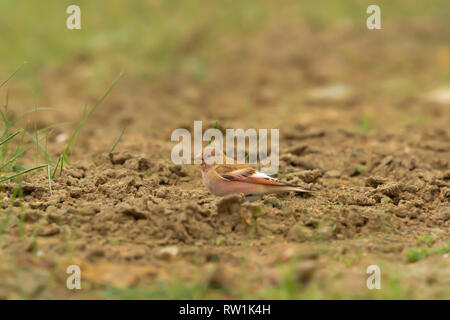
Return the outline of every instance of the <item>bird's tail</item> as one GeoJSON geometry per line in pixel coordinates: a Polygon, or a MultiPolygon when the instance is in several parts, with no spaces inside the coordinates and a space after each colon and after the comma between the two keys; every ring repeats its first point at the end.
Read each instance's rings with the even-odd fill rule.
{"type": "Polygon", "coordinates": [[[266,187],[266,190],[272,192],[287,192],[292,191],[302,193],[313,193],[313,191],[304,189],[302,187],[295,185],[285,184],[287,185],[271,185],[266,187]]]}
{"type": "Polygon", "coordinates": [[[292,191],[303,193],[313,193],[313,191],[304,189],[298,186],[291,186],[290,185],[289,190],[292,191]]]}

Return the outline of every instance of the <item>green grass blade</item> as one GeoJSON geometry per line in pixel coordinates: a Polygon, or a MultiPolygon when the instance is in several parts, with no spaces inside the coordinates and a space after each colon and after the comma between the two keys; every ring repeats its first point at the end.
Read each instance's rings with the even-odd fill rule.
{"type": "Polygon", "coordinates": [[[47,166],[47,174],[48,178],[49,188],[50,195],[52,195],[52,181],[50,173],[51,173],[51,168],[49,164],[47,166]]]}
{"type": "Polygon", "coordinates": [[[8,81],[12,79],[15,75],[23,66],[24,65],[27,63],[25,62],[23,63],[22,64],[22,65],[17,68],[7,79],[0,84],[0,88],[2,88],[8,81]]]}
{"type": "Polygon", "coordinates": [[[23,131],[20,130],[12,134],[2,141],[0,142],[0,146],[12,139],[23,131]]]}
{"type": "Polygon", "coordinates": [[[35,139],[35,136],[27,131],[28,130],[22,129],[26,136],[32,140],[36,145],[38,148],[42,150],[47,158],[53,163],[54,163],[54,161],[53,159],[44,146],[43,147],[39,141],[35,139]]]}
{"type": "Polygon", "coordinates": [[[60,167],[60,177],[62,174],[64,163],[65,162],[67,162],[67,160],[65,156],[63,155],[62,155],[60,167]]]}
{"type": "Polygon", "coordinates": [[[122,137],[126,129],[126,125],[122,130],[118,137],[115,140],[112,146],[107,154],[110,155],[114,150],[117,145],[122,137]]]}
{"type": "Polygon", "coordinates": [[[58,166],[60,163],[62,159],[63,154],[62,156],[61,154],[58,158],[58,159],[53,172],[51,178],[54,179],[54,177],[58,168],[58,166]]]}
{"type": "Polygon", "coordinates": [[[113,82],[100,99],[95,103],[93,107],[83,114],[83,115],[76,129],[69,139],[63,154],[66,159],[71,154],[70,150],[83,126],[86,121],[89,117],[97,108],[109,94],[123,74],[121,72],[115,79],[113,82]]]}
{"type": "Polygon", "coordinates": [[[8,177],[4,177],[0,178],[0,183],[1,183],[14,178],[22,175],[29,172],[42,168],[49,166],[46,164],[47,165],[42,165],[31,168],[20,172],[14,175],[8,177]]]}
{"type": "Polygon", "coordinates": [[[9,164],[13,162],[24,153],[25,153],[25,150],[23,150],[18,153],[12,158],[6,162],[1,165],[0,167],[0,171],[5,167],[9,165],[9,164]]]}
{"type": "Polygon", "coordinates": [[[59,111],[58,109],[49,107],[40,107],[36,108],[26,111],[21,114],[16,118],[15,119],[14,123],[16,123],[23,119],[26,115],[32,113],[32,112],[41,111],[59,111]]]}
{"type": "Polygon", "coordinates": [[[102,102],[108,95],[114,87],[121,77],[122,77],[123,73],[121,72],[115,79],[111,85],[107,90],[105,93],[96,103],[88,112],[86,115],[86,120],[95,110],[102,102]]]}
{"type": "Polygon", "coordinates": [[[2,138],[8,134],[10,126],[10,123],[5,114],[0,110],[0,114],[2,117],[2,121],[4,125],[4,129],[2,134],[1,137],[2,138]]]}
{"type": "Polygon", "coordinates": [[[87,112],[88,108],[87,104],[87,100],[84,106],[82,115],[80,121],[77,125],[77,127],[74,132],[73,135],[74,135],[72,141],[69,140],[70,144],[68,143],[66,147],[69,146],[68,152],[67,155],[69,155],[73,153],[76,148],[78,141],[79,135],[81,131],[83,124],[83,119],[85,119],[87,112]]]}

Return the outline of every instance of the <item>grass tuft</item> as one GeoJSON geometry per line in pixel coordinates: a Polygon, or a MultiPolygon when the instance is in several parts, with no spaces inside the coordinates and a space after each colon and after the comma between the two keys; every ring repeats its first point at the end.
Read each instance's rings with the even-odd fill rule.
{"type": "Polygon", "coordinates": [[[409,248],[406,252],[406,258],[408,262],[416,262],[425,258],[429,256],[442,254],[449,253],[450,251],[450,242],[446,242],[448,243],[443,247],[434,248],[424,247],[416,249],[414,248],[409,248]]]}
{"type": "Polygon", "coordinates": [[[88,110],[86,105],[82,117],[75,130],[70,137],[66,145],[63,155],[61,163],[61,169],[66,161],[67,163],[69,158],[74,152],[75,148],[78,137],[86,121],[90,116],[97,108],[109,94],[120,78],[122,77],[123,73],[121,72],[116,78],[100,99],[96,102],[92,108],[88,110]]]}

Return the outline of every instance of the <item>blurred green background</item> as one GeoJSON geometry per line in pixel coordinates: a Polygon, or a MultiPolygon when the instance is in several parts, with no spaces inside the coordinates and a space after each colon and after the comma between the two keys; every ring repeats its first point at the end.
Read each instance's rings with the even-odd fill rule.
{"type": "MultiPolygon", "coordinates": [[[[276,1],[260,0],[232,1],[166,0],[126,1],[122,0],[96,1],[2,0],[0,4],[0,74],[7,75],[27,60],[27,66],[18,74],[18,79],[27,83],[39,94],[41,85],[38,76],[42,71],[63,65],[69,68],[81,61],[85,62],[92,81],[110,78],[120,72],[148,81],[153,81],[176,74],[186,76],[194,81],[207,82],[212,75],[208,71],[211,63],[220,63],[222,40],[235,37],[243,41],[265,27],[282,22],[286,22],[332,32],[336,26],[353,24],[358,29],[365,29],[366,7],[374,1],[311,1],[289,0],[276,1]],[[82,30],[67,30],[66,25],[66,7],[74,3],[81,7],[82,30]]],[[[450,13],[448,0],[426,1],[380,1],[382,23],[384,27],[393,22],[399,24],[410,21],[448,24],[450,13]]],[[[426,46],[427,39],[422,39],[426,46]]],[[[448,81],[448,71],[445,77],[448,81]]]]}

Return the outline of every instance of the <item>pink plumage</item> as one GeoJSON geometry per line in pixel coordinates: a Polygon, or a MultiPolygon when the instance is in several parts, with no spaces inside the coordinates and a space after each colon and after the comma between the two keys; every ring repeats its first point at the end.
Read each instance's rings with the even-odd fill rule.
{"type": "Polygon", "coordinates": [[[217,151],[212,147],[206,147],[201,158],[202,162],[200,166],[202,171],[202,176],[204,184],[212,193],[218,196],[222,196],[230,194],[237,194],[242,193],[246,195],[258,195],[270,193],[289,192],[289,191],[302,192],[311,192],[298,186],[275,179],[246,165],[240,164],[209,164],[208,158],[215,155],[217,151]]]}

